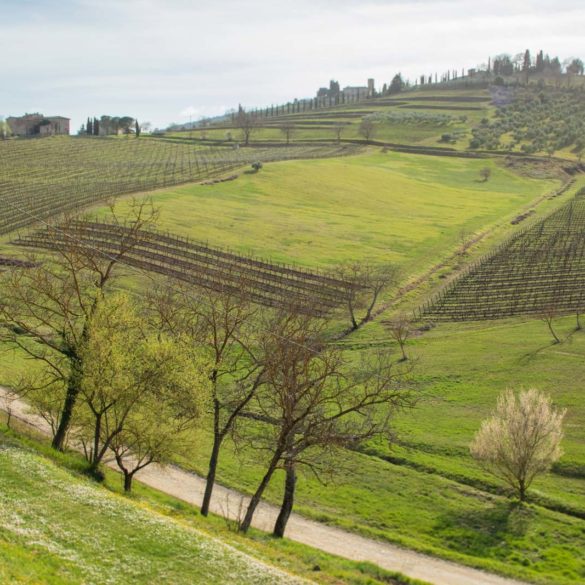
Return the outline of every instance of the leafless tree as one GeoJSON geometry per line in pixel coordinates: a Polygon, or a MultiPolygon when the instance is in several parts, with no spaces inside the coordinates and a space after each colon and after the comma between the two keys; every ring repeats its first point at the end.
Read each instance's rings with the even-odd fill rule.
{"type": "Polygon", "coordinates": [[[253,446],[269,452],[266,472],[251,499],[240,529],[245,532],[250,526],[256,509],[277,468],[285,469],[285,486],[282,504],[274,529],[274,536],[283,536],[294,502],[297,468],[304,465],[319,477],[324,469],[331,468],[334,453],[345,447],[355,447],[374,436],[391,438],[391,417],[397,410],[413,404],[413,394],[404,383],[407,373],[397,371],[388,354],[379,353],[364,355],[362,363],[350,365],[342,349],[325,341],[326,322],[292,311],[283,311],[272,317],[267,328],[275,334],[272,338],[267,338],[264,349],[266,387],[255,396],[259,420],[264,422],[258,435],[253,437],[253,446]]]}
{"type": "Polygon", "coordinates": [[[289,144],[291,139],[296,135],[297,129],[295,125],[291,122],[287,122],[280,126],[280,130],[285,137],[287,146],[289,144]]]}
{"type": "Polygon", "coordinates": [[[402,356],[401,361],[407,361],[408,357],[405,351],[406,342],[412,334],[411,324],[408,318],[404,315],[399,315],[391,320],[385,322],[386,327],[391,336],[398,344],[400,348],[402,356]]]}
{"type": "Polygon", "coordinates": [[[462,227],[459,231],[459,236],[460,248],[459,252],[462,256],[466,251],[472,242],[471,238],[471,234],[468,232],[466,228],[462,227]]]}
{"type": "Polygon", "coordinates": [[[244,141],[244,146],[248,146],[252,135],[259,127],[259,119],[252,113],[246,112],[241,108],[235,117],[235,127],[240,130],[244,141]]]}
{"type": "Polygon", "coordinates": [[[398,271],[396,267],[391,265],[385,265],[375,266],[368,263],[356,262],[352,264],[342,264],[335,268],[333,276],[345,283],[343,290],[344,299],[349,316],[352,330],[357,329],[361,323],[371,320],[373,312],[381,294],[398,282],[398,271]],[[360,311],[363,316],[359,317],[360,311]]]}
{"type": "Polygon", "coordinates": [[[42,363],[46,389],[63,389],[64,393],[57,427],[52,442],[54,448],[61,450],[70,427],[82,380],[84,365],[79,351],[87,340],[89,323],[100,302],[111,290],[120,263],[141,241],[143,230],[156,223],[158,213],[149,201],[132,201],[130,215],[122,219],[111,206],[112,221],[130,228],[117,244],[117,252],[106,255],[96,248],[83,243],[75,236],[79,229],[74,218],[66,218],[60,226],[47,228],[55,255],[27,268],[13,267],[2,275],[3,298],[0,307],[0,315],[8,326],[10,340],[30,358],[42,363]]]}
{"type": "Polygon", "coordinates": [[[540,313],[540,318],[547,326],[550,332],[553,337],[555,344],[561,343],[561,341],[554,329],[553,324],[558,315],[557,305],[556,302],[552,302],[543,307],[540,313]]]}
{"type": "Polygon", "coordinates": [[[374,138],[377,128],[377,126],[374,121],[366,117],[362,120],[358,129],[359,134],[364,137],[365,140],[368,141],[372,140],[374,138]]]}
{"type": "Polygon", "coordinates": [[[483,422],[470,447],[471,453],[484,467],[497,477],[506,482],[522,503],[526,498],[526,493],[535,477],[548,471],[553,463],[558,460],[561,454],[560,444],[563,436],[562,425],[566,410],[559,411],[553,407],[550,397],[533,388],[515,395],[510,389],[499,397],[496,408],[492,416],[483,422]]]}
{"type": "Polygon", "coordinates": [[[183,343],[192,347],[195,356],[203,352],[209,364],[213,425],[213,440],[208,469],[206,487],[201,509],[202,515],[207,516],[214,486],[221,448],[224,440],[234,429],[238,418],[243,414],[263,381],[263,367],[255,348],[262,334],[261,330],[257,327],[259,307],[251,303],[245,278],[240,276],[239,286],[216,287],[213,291],[202,290],[197,295],[192,288],[184,283],[176,282],[169,287],[161,289],[153,297],[152,301],[159,318],[159,327],[171,333],[183,343]]]}
{"type": "Polygon", "coordinates": [[[333,126],[333,131],[337,141],[339,144],[341,141],[341,137],[346,127],[342,124],[337,124],[333,126]]]}

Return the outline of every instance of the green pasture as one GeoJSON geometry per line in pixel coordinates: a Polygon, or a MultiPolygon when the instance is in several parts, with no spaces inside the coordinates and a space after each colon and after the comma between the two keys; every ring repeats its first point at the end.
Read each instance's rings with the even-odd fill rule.
{"type": "Polygon", "coordinates": [[[553,180],[538,180],[520,176],[500,166],[494,161],[421,156],[373,151],[365,155],[325,160],[295,161],[268,164],[258,173],[242,173],[236,180],[212,185],[188,185],[155,192],[152,197],[161,210],[161,228],[201,241],[281,262],[292,262],[313,268],[329,268],[338,263],[361,260],[379,264],[395,263],[401,266],[406,276],[422,271],[450,254],[460,246],[462,229],[468,236],[504,219],[513,217],[517,211],[556,187],[559,183],[553,180]],[[489,182],[480,182],[479,171],[486,166],[493,170],[489,182]]]}

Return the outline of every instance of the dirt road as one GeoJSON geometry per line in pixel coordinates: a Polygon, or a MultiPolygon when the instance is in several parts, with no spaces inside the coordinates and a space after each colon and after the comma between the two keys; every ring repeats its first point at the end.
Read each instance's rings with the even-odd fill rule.
{"type": "MultiPolygon", "coordinates": [[[[524,585],[517,581],[446,561],[387,543],[370,539],[310,520],[293,513],[288,524],[286,534],[287,538],[339,556],[358,561],[368,561],[388,570],[400,572],[408,576],[426,581],[435,585],[524,585]]],[[[175,467],[162,467],[158,465],[152,465],[138,473],[137,479],[143,483],[194,505],[201,505],[205,484],[204,478],[175,467]]],[[[235,491],[216,484],[211,507],[212,513],[237,518],[241,502],[247,503],[247,498],[235,491]]],[[[25,403],[19,399],[6,403],[7,390],[0,387],[0,409],[10,410],[14,416],[26,421],[45,433],[50,432],[47,423],[40,417],[29,412],[25,403]]],[[[278,512],[275,507],[262,502],[255,515],[253,525],[260,530],[271,531],[278,512]]],[[[115,469],[115,462],[110,464],[115,469]]]]}

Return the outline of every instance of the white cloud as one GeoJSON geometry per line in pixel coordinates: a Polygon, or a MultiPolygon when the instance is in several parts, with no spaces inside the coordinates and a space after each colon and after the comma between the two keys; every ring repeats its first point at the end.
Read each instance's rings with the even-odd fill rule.
{"type": "Polygon", "coordinates": [[[334,77],[344,84],[364,83],[367,77],[375,77],[380,84],[399,70],[411,77],[455,67],[470,67],[485,61],[490,54],[542,49],[562,57],[585,54],[585,39],[581,30],[585,17],[585,4],[571,0],[552,3],[541,0],[492,1],[456,0],[291,0],[214,0],[3,0],[3,18],[0,24],[0,54],[13,56],[3,61],[2,114],[22,113],[29,104],[40,104],[45,112],[72,116],[76,125],[89,115],[130,113],[161,126],[175,119],[189,103],[199,116],[217,112],[219,104],[263,105],[313,94],[315,89],[334,77]]]}

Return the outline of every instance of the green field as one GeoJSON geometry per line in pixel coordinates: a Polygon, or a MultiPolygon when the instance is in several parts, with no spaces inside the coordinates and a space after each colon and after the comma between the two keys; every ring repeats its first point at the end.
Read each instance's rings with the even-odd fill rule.
{"type": "Polygon", "coordinates": [[[310,267],[329,268],[339,262],[365,260],[377,263],[397,263],[408,275],[423,270],[453,252],[460,244],[462,230],[471,235],[513,216],[516,212],[560,184],[554,180],[538,180],[520,176],[500,166],[494,161],[431,157],[393,153],[372,152],[364,155],[319,161],[292,161],[269,164],[258,174],[241,174],[237,180],[213,185],[189,185],[155,193],[152,198],[161,209],[161,227],[197,240],[282,262],[293,262],[310,267]],[[492,177],[486,184],[479,181],[479,170],[486,166],[492,169],[492,177]]]}

